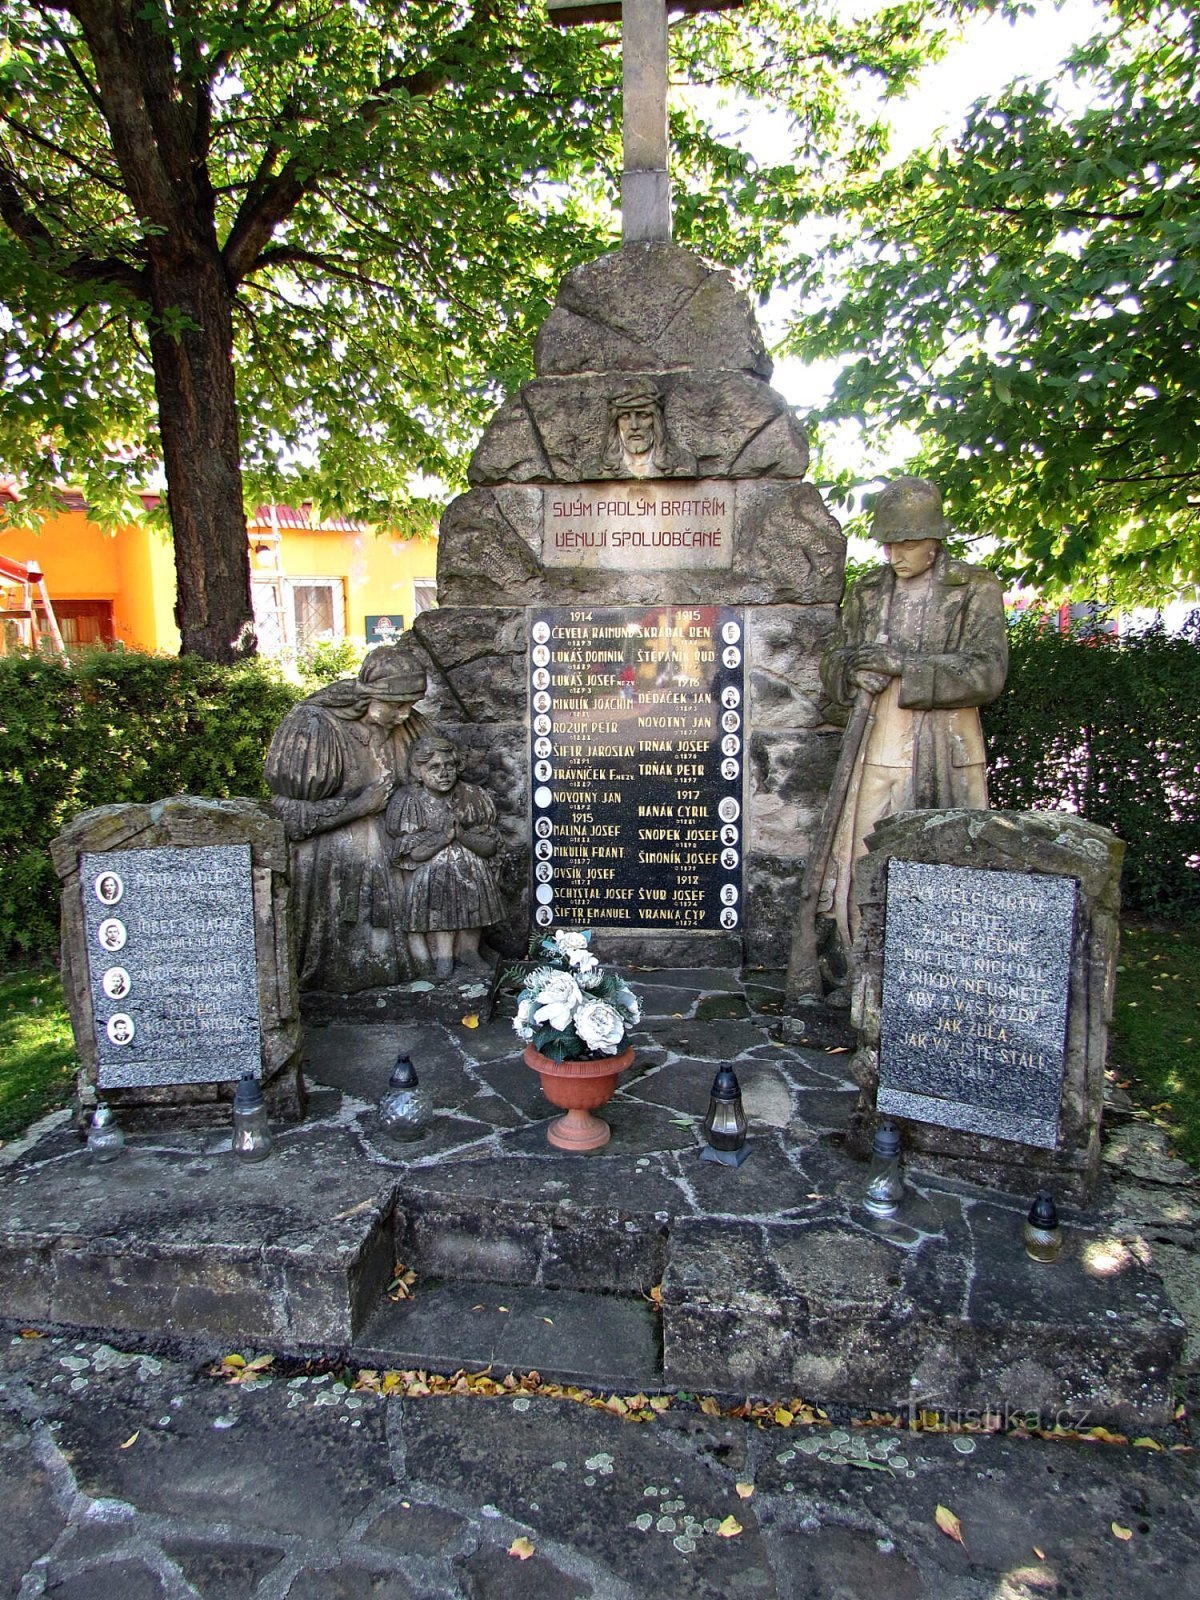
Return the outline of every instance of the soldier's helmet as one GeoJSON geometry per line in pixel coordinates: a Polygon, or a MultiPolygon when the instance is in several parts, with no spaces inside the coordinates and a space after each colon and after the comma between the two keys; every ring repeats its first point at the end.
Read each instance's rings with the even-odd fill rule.
{"type": "Polygon", "coordinates": [[[942,540],[949,530],[943,511],[942,497],[936,486],[927,480],[911,476],[902,476],[893,480],[875,497],[872,514],[871,536],[883,544],[931,538],[942,540]]]}

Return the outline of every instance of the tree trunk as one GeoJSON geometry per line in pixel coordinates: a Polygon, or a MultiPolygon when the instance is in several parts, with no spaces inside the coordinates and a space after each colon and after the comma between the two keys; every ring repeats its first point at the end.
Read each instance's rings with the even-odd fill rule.
{"type": "Polygon", "coordinates": [[[230,293],[219,253],[192,249],[184,254],[152,251],[148,273],[153,307],[150,338],[177,577],[176,619],[181,633],[181,652],[225,663],[256,653],[236,402],[230,293]]]}

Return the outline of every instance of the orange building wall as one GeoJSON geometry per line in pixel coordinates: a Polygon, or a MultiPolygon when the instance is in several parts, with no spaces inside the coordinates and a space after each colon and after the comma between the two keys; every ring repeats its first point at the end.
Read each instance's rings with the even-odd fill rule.
{"type": "Polygon", "coordinates": [[[129,646],[154,651],[178,652],[180,638],[173,619],[174,591],[173,555],[169,539],[142,526],[124,526],[108,534],[90,521],[84,511],[65,510],[44,522],[38,530],[0,527],[0,551],[21,561],[35,561],[42,567],[52,605],[56,600],[106,600],[112,602],[114,639],[129,646]]]}
{"type": "MultiPolygon", "coordinates": [[[[341,578],[346,605],[345,628],[347,637],[363,638],[366,615],[403,615],[405,627],[410,626],[416,611],[414,580],[433,581],[436,575],[436,539],[406,539],[391,538],[387,532],[304,531],[283,529],[280,538],[280,567],[287,578],[341,578]]],[[[255,552],[252,532],[252,578],[268,578],[273,570],[273,557],[269,553],[261,559],[255,552]]]]}
{"type": "MultiPolygon", "coordinates": [[[[56,600],[111,600],[115,640],[134,648],[175,654],[181,641],[174,622],[175,584],[173,550],[168,537],[138,525],[121,527],[110,535],[89,521],[85,511],[64,510],[35,530],[0,526],[0,552],[21,561],[36,561],[43,570],[52,603],[56,600]]],[[[340,579],[346,604],[345,631],[348,637],[362,638],[366,614],[402,614],[407,627],[415,615],[414,579],[434,580],[436,567],[436,539],[394,539],[383,533],[281,530],[279,565],[286,577],[340,579]]],[[[254,554],[252,533],[251,577],[266,578],[275,572],[273,553],[265,564],[254,554]]]]}

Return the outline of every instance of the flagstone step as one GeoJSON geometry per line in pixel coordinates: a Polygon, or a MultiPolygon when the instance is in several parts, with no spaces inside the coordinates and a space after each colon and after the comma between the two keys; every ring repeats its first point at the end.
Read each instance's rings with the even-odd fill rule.
{"type": "Polygon", "coordinates": [[[386,1297],[355,1341],[352,1357],[358,1365],[381,1369],[490,1370],[494,1375],[535,1370],[544,1380],[631,1392],[662,1387],[661,1342],[657,1314],[648,1300],[573,1291],[418,1282],[413,1297],[396,1303],[386,1297]]]}

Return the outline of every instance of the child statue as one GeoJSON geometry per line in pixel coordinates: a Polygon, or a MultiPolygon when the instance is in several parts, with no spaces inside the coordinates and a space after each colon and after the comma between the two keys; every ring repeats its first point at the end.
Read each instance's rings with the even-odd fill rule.
{"type": "Polygon", "coordinates": [[[482,970],[486,964],[478,951],[482,929],[506,916],[493,863],[500,842],[495,805],[483,789],[460,780],[460,760],[454,744],[442,735],[428,734],[414,741],[409,753],[410,782],[391,796],[384,825],[392,838],[391,863],[398,870],[397,925],[406,932],[410,952],[419,969],[441,980],[450,977],[457,959],[462,966],[482,970]]]}

